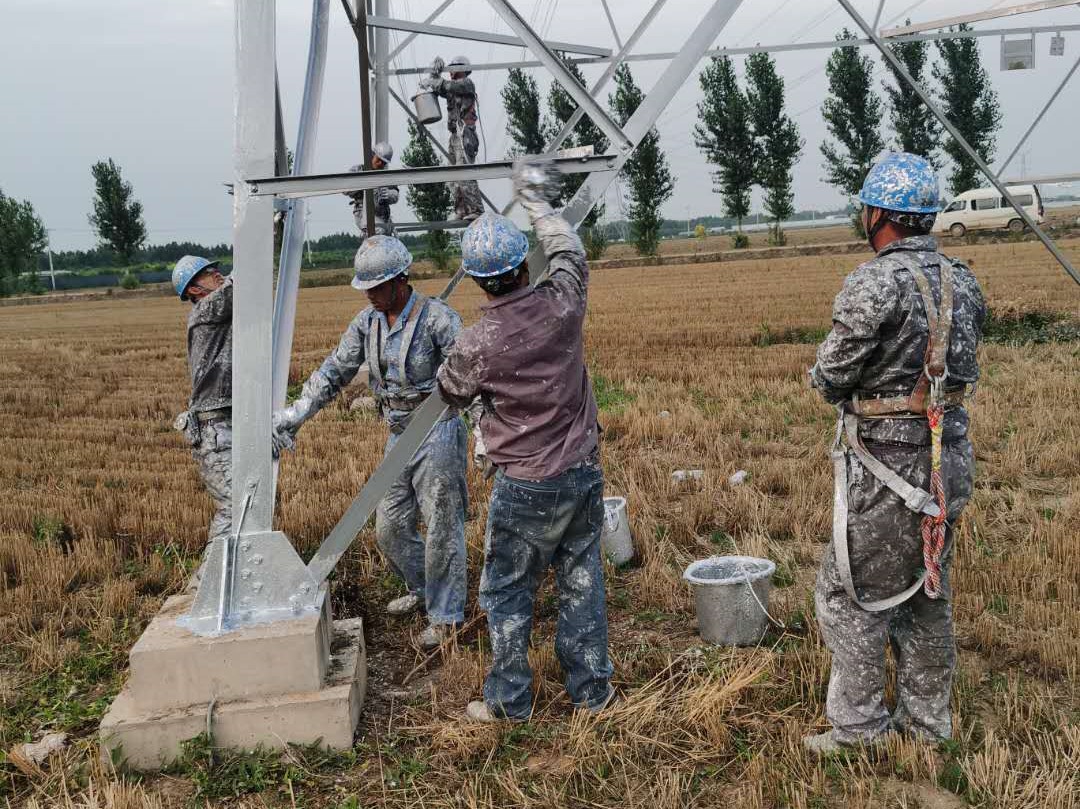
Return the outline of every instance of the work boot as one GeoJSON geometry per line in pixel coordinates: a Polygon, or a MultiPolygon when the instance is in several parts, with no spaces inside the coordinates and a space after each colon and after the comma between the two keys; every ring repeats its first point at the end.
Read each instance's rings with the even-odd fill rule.
{"type": "Polygon", "coordinates": [[[872,738],[864,739],[853,742],[844,742],[836,739],[834,730],[830,730],[823,733],[803,737],[803,746],[806,751],[821,757],[827,757],[858,748],[878,749],[884,747],[890,738],[896,735],[891,732],[886,732],[872,738]]]}
{"type": "Polygon", "coordinates": [[[388,614],[394,616],[405,616],[410,615],[418,611],[423,604],[423,599],[418,595],[413,593],[409,593],[387,603],[385,609],[388,614]]]}
{"type": "Polygon", "coordinates": [[[609,684],[607,694],[601,702],[593,706],[584,706],[587,711],[593,715],[600,714],[617,701],[617,695],[614,687],[609,684]]]}
{"type": "Polygon", "coordinates": [[[455,628],[454,624],[429,624],[421,633],[418,640],[421,647],[425,650],[432,650],[438,647],[451,637],[455,628]]]}

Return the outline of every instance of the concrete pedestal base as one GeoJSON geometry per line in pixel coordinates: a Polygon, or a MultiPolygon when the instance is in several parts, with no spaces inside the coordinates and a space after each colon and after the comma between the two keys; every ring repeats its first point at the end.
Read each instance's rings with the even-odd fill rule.
{"type": "Polygon", "coordinates": [[[160,768],[179,756],[181,742],[206,731],[208,709],[214,700],[210,725],[214,746],[250,749],[261,743],[265,748],[283,748],[286,743],[320,743],[335,750],[351,747],[366,689],[366,656],[361,619],[330,622],[327,609],[318,617],[276,622],[209,639],[176,628],[175,618],[186,610],[190,596],[170,599],[131,651],[132,676],[103,719],[99,732],[104,755],[119,749],[119,757],[130,769],[151,770],[160,768]],[[318,672],[323,681],[310,689],[312,672],[318,672]],[[192,669],[193,661],[201,661],[200,669],[192,669]],[[288,684],[304,683],[300,690],[288,684]],[[185,669],[191,678],[180,676],[185,669]]]}

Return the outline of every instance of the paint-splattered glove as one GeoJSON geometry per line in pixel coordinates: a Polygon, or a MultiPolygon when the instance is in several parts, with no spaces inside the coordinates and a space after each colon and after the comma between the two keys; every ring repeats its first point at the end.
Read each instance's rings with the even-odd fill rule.
{"type": "Polygon", "coordinates": [[[524,205],[530,203],[550,206],[551,201],[556,199],[561,189],[561,175],[550,158],[541,157],[533,155],[527,155],[516,160],[513,169],[513,187],[516,199],[524,205]]]}
{"type": "Polygon", "coordinates": [[[434,78],[438,79],[445,69],[446,63],[442,57],[436,56],[430,67],[429,74],[434,78]]]}

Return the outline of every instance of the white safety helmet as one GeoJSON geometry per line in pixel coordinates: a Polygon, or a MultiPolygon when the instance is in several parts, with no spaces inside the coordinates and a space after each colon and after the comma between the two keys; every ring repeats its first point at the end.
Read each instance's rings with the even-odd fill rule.
{"type": "Polygon", "coordinates": [[[446,66],[447,71],[451,74],[461,72],[468,75],[472,72],[470,60],[464,54],[453,58],[446,66]]]}
{"type": "Polygon", "coordinates": [[[394,153],[392,145],[385,141],[379,141],[373,145],[372,150],[373,155],[379,157],[383,162],[388,164],[392,161],[394,153]]]}

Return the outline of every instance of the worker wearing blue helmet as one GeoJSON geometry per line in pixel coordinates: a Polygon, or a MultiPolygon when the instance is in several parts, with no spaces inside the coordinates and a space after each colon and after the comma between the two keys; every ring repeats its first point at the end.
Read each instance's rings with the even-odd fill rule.
{"type": "Polygon", "coordinates": [[[876,256],[849,274],[834,302],[832,329],[818,349],[810,380],[827,402],[838,407],[839,419],[832,455],[835,478],[833,540],[822,561],[815,592],[816,616],[833,659],[825,712],[832,729],[803,739],[807,750],[824,755],[852,745],[878,742],[891,730],[936,741],[951,738],[950,691],[956,661],[949,580],[953,526],[972,493],[974,463],[964,398],[979,377],[976,352],[986,311],[980,286],[968,266],[939,252],[937,240],[929,234],[940,205],[936,172],[924,157],[893,152],[870,170],[860,194],[862,224],[876,256]],[[896,663],[896,708],[890,715],[885,703],[885,645],[892,645],[896,663]]]}
{"type": "MultiPolygon", "coordinates": [[[[173,287],[180,299],[192,303],[187,326],[188,360],[191,378],[191,393],[187,410],[177,417],[175,427],[184,433],[207,489],[216,504],[209,528],[208,543],[227,535],[231,528],[231,452],[232,318],[233,282],[220,274],[218,262],[187,254],[176,263],[172,276],[173,287]]],[[[202,567],[189,583],[192,589],[197,586],[202,567]]]]}
{"type": "MultiPolygon", "coordinates": [[[[298,429],[334,399],[366,365],[368,386],[390,431],[385,451],[392,449],[416,409],[435,388],[435,375],[461,329],[460,316],[443,301],[423,295],[408,283],[412,257],[401,240],[380,234],[365,239],[355,255],[353,288],[365,293],[369,304],[350,322],[337,347],[307,380],[298,399],[273,415],[274,451],[293,448],[298,429]]],[[[464,618],[466,590],[466,557],[464,525],[466,502],[467,433],[457,410],[450,408],[376,508],[375,539],[393,569],[405,582],[409,592],[385,605],[389,614],[402,616],[425,609],[429,623],[418,638],[423,647],[436,648],[464,618]],[[418,518],[426,525],[426,541],[418,534],[418,518]]]]}
{"type": "Polygon", "coordinates": [[[549,278],[530,287],[527,237],[508,218],[487,212],[469,226],[462,238],[462,265],[488,298],[478,323],[463,331],[437,375],[441,395],[449,402],[465,407],[479,395],[484,407],[480,427],[488,458],[496,469],[487,523],[484,566],[479,589],[480,607],[486,610],[493,660],[483,686],[483,699],[469,703],[466,716],[477,722],[529,718],[533,703],[528,655],[535,592],[548,567],[554,568],[560,604],[555,646],[572,703],[583,710],[600,711],[612,698],[603,569],[599,545],[603,514],[603,476],[599,462],[597,406],[584,360],[583,335],[589,272],[581,242],[571,225],[550,206],[559,189],[559,175],[548,162],[529,157],[518,162],[514,171],[514,194],[526,212],[548,261],[549,278]]]}

